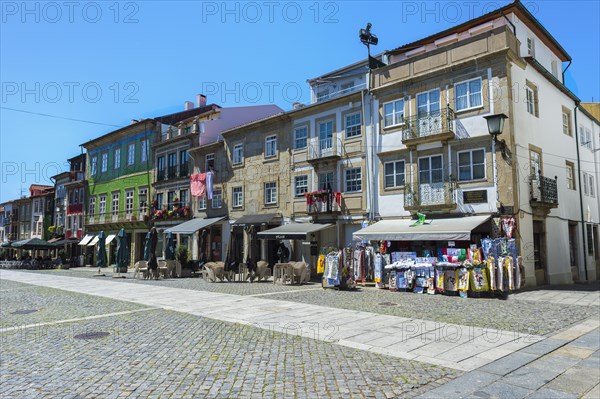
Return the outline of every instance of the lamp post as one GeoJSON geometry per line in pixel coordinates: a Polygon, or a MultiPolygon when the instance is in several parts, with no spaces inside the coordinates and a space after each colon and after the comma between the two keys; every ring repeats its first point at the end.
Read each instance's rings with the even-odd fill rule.
{"type": "Polygon", "coordinates": [[[492,147],[493,165],[494,183],[496,194],[497,207],[501,207],[499,199],[499,195],[497,174],[496,153],[496,145],[501,145],[503,157],[506,161],[506,146],[504,140],[498,141],[498,136],[502,133],[504,125],[504,121],[509,117],[502,113],[499,114],[490,115],[483,117],[486,119],[489,133],[492,138],[492,147]]]}

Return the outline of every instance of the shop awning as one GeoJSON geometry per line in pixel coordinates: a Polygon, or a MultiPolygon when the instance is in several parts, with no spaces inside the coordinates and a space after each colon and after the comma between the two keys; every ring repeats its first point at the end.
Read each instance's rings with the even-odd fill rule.
{"type": "Polygon", "coordinates": [[[105,241],[106,246],[107,245],[111,243],[110,242],[116,238],[116,234],[111,234],[109,235],[108,235],[105,241]]]}
{"type": "Polygon", "coordinates": [[[68,239],[61,239],[54,242],[51,244],[55,247],[61,247],[65,245],[68,245],[73,244],[77,242],[77,239],[70,238],[68,239]]]}
{"type": "Polygon", "coordinates": [[[332,224],[300,223],[289,223],[291,224],[282,225],[275,228],[260,232],[257,233],[257,238],[262,239],[306,239],[309,234],[335,226],[332,224]]]}
{"type": "Polygon", "coordinates": [[[84,238],[77,244],[80,245],[84,246],[86,245],[91,241],[94,236],[95,235],[85,235],[84,238]]]}
{"type": "Polygon", "coordinates": [[[245,215],[234,222],[232,226],[255,225],[261,225],[268,224],[274,220],[274,219],[279,218],[279,215],[275,213],[269,214],[263,214],[245,215]]]}
{"type": "Polygon", "coordinates": [[[164,230],[165,234],[166,233],[170,232],[174,234],[192,234],[201,229],[207,227],[224,219],[226,217],[219,217],[215,218],[205,218],[207,219],[198,218],[192,219],[180,224],[170,228],[164,230]]]}
{"type": "Polygon", "coordinates": [[[99,237],[98,236],[94,236],[92,240],[86,245],[88,246],[92,246],[97,245],[95,244],[99,241],[99,237]]]}
{"type": "Polygon", "coordinates": [[[467,241],[471,239],[471,231],[488,220],[491,216],[487,215],[485,216],[470,216],[458,218],[444,218],[427,220],[426,224],[413,226],[416,221],[411,219],[389,220],[383,220],[365,228],[353,233],[354,238],[362,240],[416,241],[467,241]]]}

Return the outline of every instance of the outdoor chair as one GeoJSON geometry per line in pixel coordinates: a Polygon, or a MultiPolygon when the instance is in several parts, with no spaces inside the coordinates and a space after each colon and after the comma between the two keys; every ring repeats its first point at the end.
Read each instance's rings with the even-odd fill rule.
{"type": "Polygon", "coordinates": [[[206,281],[215,282],[218,278],[222,283],[227,276],[224,269],[224,262],[207,262],[204,266],[205,269],[208,269],[206,275],[206,281]]]}
{"type": "Polygon", "coordinates": [[[271,268],[268,267],[268,262],[262,260],[257,262],[257,265],[256,276],[259,282],[260,281],[267,280],[271,275],[271,268]]]}
{"type": "Polygon", "coordinates": [[[292,284],[296,283],[300,284],[308,283],[310,276],[310,270],[304,261],[303,261],[293,263],[293,271],[292,284]]]}
{"type": "Polygon", "coordinates": [[[169,277],[171,269],[168,266],[167,261],[163,260],[159,260],[161,261],[158,261],[158,268],[157,270],[158,276],[163,276],[164,279],[167,279],[169,277]]]}
{"type": "Polygon", "coordinates": [[[273,268],[273,283],[281,282],[281,284],[285,284],[289,281],[293,281],[293,265],[290,263],[276,263],[273,268]]]}
{"type": "Polygon", "coordinates": [[[147,265],[147,261],[139,260],[141,261],[136,262],[134,266],[134,273],[133,277],[137,279],[140,275],[145,279],[149,278],[149,271],[147,265]]]}

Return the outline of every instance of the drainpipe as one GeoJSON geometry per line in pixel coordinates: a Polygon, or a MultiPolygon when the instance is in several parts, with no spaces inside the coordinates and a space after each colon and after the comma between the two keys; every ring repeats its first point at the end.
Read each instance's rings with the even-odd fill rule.
{"type": "MultiPolygon", "coordinates": [[[[370,181],[371,181],[370,176],[368,165],[368,153],[369,149],[368,142],[368,137],[366,133],[366,128],[365,129],[365,153],[367,156],[367,167],[365,191],[371,186],[370,181]]],[[[369,83],[368,79],[366,83],[367,84],[367,88],[361,91],[361,103],[363,119],[363,125],[367,126],[364,119],[365,113],[365,92],[368,92],[369,83]]],[[[368,211],[367,215],[367,219],[371,221],[371,213],[372,203],[368,211]]],[[[369,74],[367,72],[367,79],[369,74]]],[[[370,197],[368,197],[370,203],[370,197]]],[[[341,186],[339,187],[343,190],[341,186]]],[[[339,183],[342,184],[342,182],[339,183]]]]}
{"type": "Polygon", "coordinates": [[[565,83],[565,74],[568,69],[570,66],[572,62],[572,60],[569,60],[569,62],[566,68],[563,70],[562,75],[562,82],[564,86],[565,83]]]}
{"type": "Polygon", "coordinates": [[[584,268],[585,274],[585,282],[589,281],[588,278],[587,264],[586,253],[586,237],[585,222],[583,208],[583,197],[581,177],[581,165],[579,145],[578,129],[577,116],[577,112],[580,102],[579,100],[576,100],[575,103],[574,115],[575,131],[577,162],[579,189],[580,213],[582,225],[583,261],[584,268]]]}

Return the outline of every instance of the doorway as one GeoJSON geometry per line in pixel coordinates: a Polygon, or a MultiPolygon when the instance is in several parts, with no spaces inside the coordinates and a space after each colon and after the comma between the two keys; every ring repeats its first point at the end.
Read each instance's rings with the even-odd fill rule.
{"type": "Polygon", "coordinates": [[[577,227],[577,223],[569,223],[569,241],[570,261],[572,277],[573,281],[579,281],[578,260],[578,254],[577,235],[576,231],[577,227]]]}
{"type": "Polygon", "coordinates": [[[535,276],[536,278],[536,284],[538,286],[547,284],[546,257],[546,246],[545,223],[542,221],[533,221],[533,243],[534,251],[533,255],[535,276]]]}

